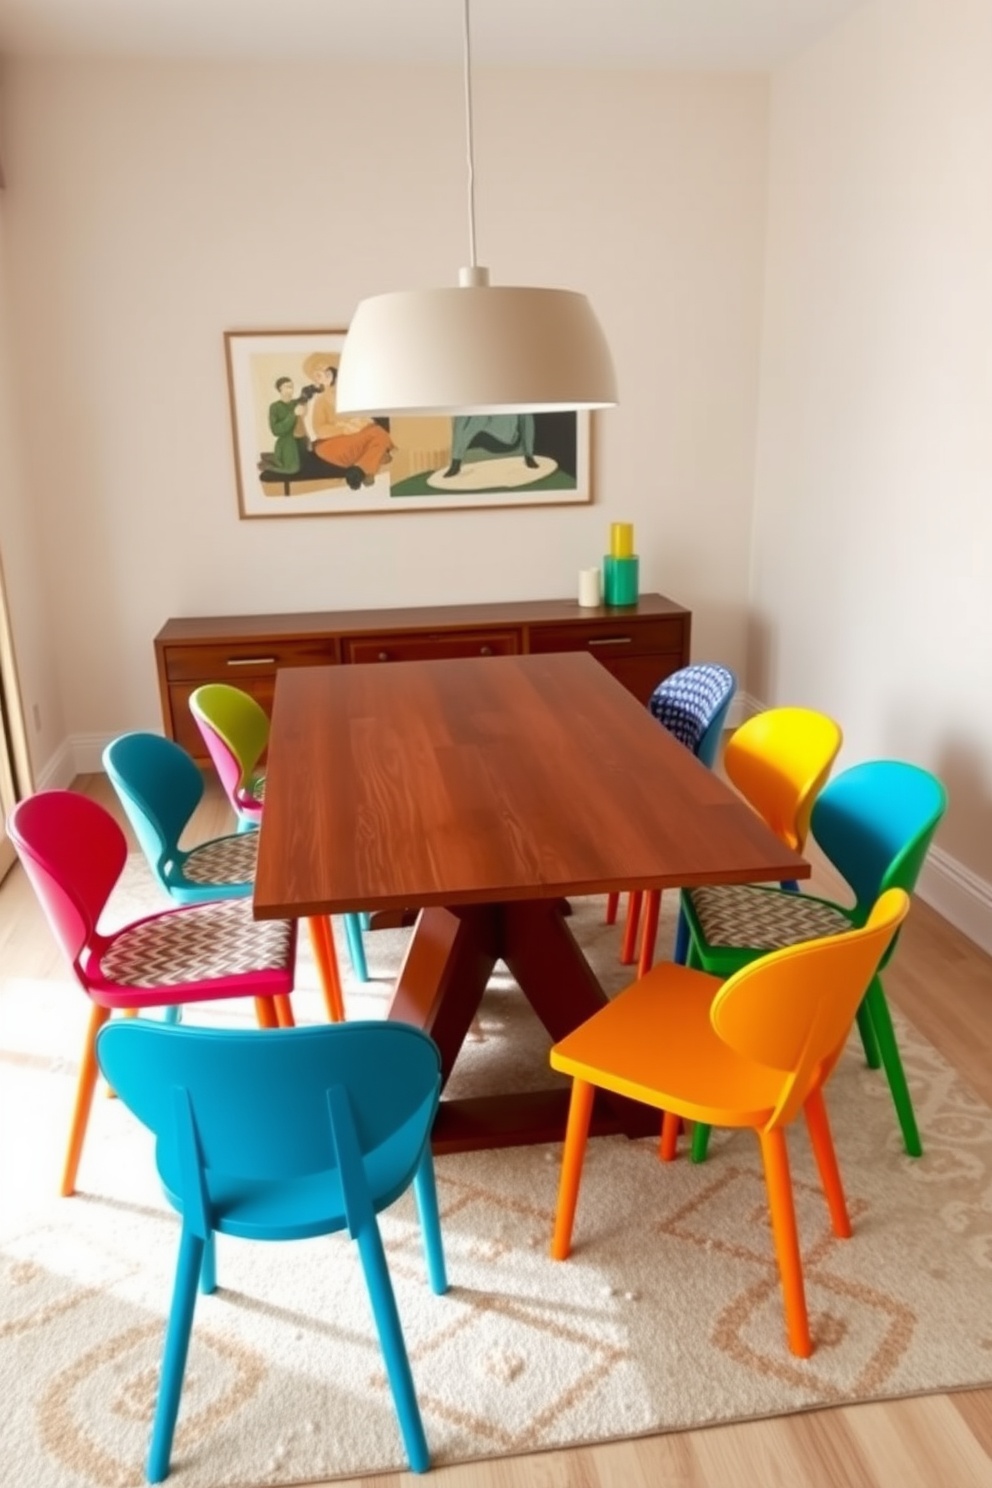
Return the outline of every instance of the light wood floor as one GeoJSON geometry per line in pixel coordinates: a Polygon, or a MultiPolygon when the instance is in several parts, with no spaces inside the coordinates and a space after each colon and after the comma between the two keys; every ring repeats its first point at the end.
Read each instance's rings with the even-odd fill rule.
{"type": "MultiPolygon", "coordinates": [[[[826,1410],[750,1423],[435,1469],[429,1481],[438,1488],[992,1488],[992,1393],[991,1389],[826,1410]]],[[[898,953],[885,978],[888,994],[986,1102],[992,1106],[992,960],[917,899],[904,930],[898,953]]],[[[64,975],[58,954],[19,866],[0,885],[0,965],[3,977],[64,975]]],[[[194,825],[200,839],[230,830],[230,820],[219,791],[209,788],[194,825]]],[[[418,1480],[409,1473],[336,1481],[336,1488],[404,1488],[418,1480]]],[[[76,788],[116,807],[104,776],[77,779],[76,788]]],[[[834,892],[837,884],[820,863],[813,886],[834,892]]],[[[974,1302],[992,1313],[992,1288],[974,1302]]]]}

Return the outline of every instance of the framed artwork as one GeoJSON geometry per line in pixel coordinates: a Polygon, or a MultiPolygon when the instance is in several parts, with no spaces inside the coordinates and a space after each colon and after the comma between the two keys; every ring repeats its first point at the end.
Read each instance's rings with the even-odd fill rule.
{"type": "Polygon", "coordinates": [[[336,414],[335,385],[344,330],[285,332],[226,332],[225,345],[239,509],[242,518],[255,518],[580,503],[590,501],[590,416],[588,412],[377,418],[336,414]]]}

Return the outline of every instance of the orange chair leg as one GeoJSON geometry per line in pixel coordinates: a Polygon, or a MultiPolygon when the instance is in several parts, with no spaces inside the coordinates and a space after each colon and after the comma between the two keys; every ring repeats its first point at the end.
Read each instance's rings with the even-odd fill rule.
{"type": "Polygon", "coordinates": [[[587,1082],[574,1078],[572,1089],[563,1154],[551,1255],[553,1259],[563,1260],[568,1257],[571,1247],[571,1238],[589,1126],[596,1088],[587,1082]]]}
{"type": "Polygon", "coordinates": [[[333,1022],[345,1022],[344,1006],[338,965],[330,921],[326,916],[314,916],[308,918],[307,922],[311,945],[317,965],[329,1020],[333,1022]]]}
{"type": "Polygon", "coordinates": [[[273,999],[277,1021],[280,1027],[295,1027],[295,1020],[289,995],[277,995],[273,999]]]}
{"type": "Polygon", "coordinates": [[[645,915],[641,939],[641,946],[638,967],[638,976],[642,977],[653,968],[661,899],[661,890],[650,890],[645,892],[645,915]]]}
{"type": "Polygon", "coordinates": [[[789,1344],[791,1351],[801,1357],[809,1357],[812,1352],[787,1148],[784,1132],[778,1127],[768,1131],[758,1132],[764,1166],[773,1234],[783,1293],[789,1344]]]}
{"type": "Polygon", "coordinates": [[[840,1238],[848,1238],[853,1234],[822,1091],[818,1088],[805,1100],[804,1111],[811,1143],[819,1172],[831,1219],[833,1233],[840,1238]]]}
{"type": "Polygon", "coordinates": [[[75,1190],[76,1177],[98,1075],[98,1067],[95,1050],[96,1035],[110,1017],[110,1009],[94,1004],[91,1010],[79,1072],[68,1147],[64,1163],[60,1192],[63,1197],[71,1196],[75,1190]]]}
{"type": "Polygon", "coordinates": [[[628,896],[628,906],[620,957],[621,965],[633,965],[637,957],[637,933],[643,896],[642,891],[632,891],[628,896]]]}
{"type": "Polygon", "coordinates": [[[619,894],[615,892],[608,894],[605,921],[605,925],[613,925],[616,921],[619,903],[619,894]]]}
{"type": "Polygon", "coordinates": [[[676,1113],[665,1110],[663,1116],[659,1153],[660,1160],[670,1162],[677,1156],[677,1142],[682,1120],[676,1113]]]}
{"type": "Polygon", "coordinates": [[[279,1023],[276,1011],[273,1006],[273,998],[260,996],[254,998],[257,1020],[260,1028],[267,1029],[277,1028],[279,1023]]]}

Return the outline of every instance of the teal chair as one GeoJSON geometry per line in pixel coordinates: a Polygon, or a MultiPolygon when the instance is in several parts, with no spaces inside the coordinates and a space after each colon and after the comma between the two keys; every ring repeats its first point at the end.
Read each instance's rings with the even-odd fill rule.
{"type": "Polygon", "coordinates": [[[311,1238],[345,1230],[356,1242],[410,1469],[421,1473],[429,1467],[429,1454],[376,1215],[412,1186],[423,1233],[429,1284],[437,1295],[448,1289],[429,1137],[440,1092],[440,1055],[430,1038],[410,1025],[380,1021],[284,1029],[275,1034],[177,1027],[141,1020],[121,1020],[106,1024],[97,1038],[97,1056],[104,1074],[123,1102],[157,1138],[156,1163],[168,1198],[182,1219],[177,1266],[147,1466],[148,1482],[161,1482],[168,1474],[198,1287],[206,1294],[216,1289],[215,1234],[272,1241],[311,1238]]]}
{"type": "MultiPolygon", "coordinates": [[[[103,765],[135,833],[140,846],[157,880],[175,902],[182,904],[251,896],[259,846],[257,831],[233,833],[184,850],[179,842],[204,794],[203,774],[182,746],[157,734],[137,732],[119,736],[104,749],[103,765]]],[[[344,916],[349,953],[355,975],[362,982],[369,980],[359,915],[344,916]]]]}
{"type": "MultiPolygon", "coordinates": [[[[852,890],[853,908],[803,893],[757,885],[703,887],[682,891],[681,902],[689,932],[688,965],[725,978],[760,956],[804,940],[837,934],[865,924],[875,901],[886,889],[899,888],[912,893],[937,827],[946,809],[946,793],[940,781],[927,770],[901,761],[870,761],[851,767],[825,784],[814,802],[810,820],[810,834],[852,890]]],[[[898,936],[890,947],[858,1010],[858,1025],[869,1066],[884,1066],[908,1154],[919,1157],[922,1145],[880,975],[894,951],[898,936]]],[[[693,1158],[698,1161],[705,1156],[708,1128],[696,1127],[693,1138],[693,1158]]]]}

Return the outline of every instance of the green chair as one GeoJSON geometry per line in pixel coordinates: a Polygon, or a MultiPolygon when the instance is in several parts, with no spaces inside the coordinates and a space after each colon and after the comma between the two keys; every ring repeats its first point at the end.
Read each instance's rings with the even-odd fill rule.
{"type": "MultiPolygon", "coordinates": [[[[851,767],[824,785],[813,806],[809,828],[814,839],[850,887],[855,901],[852,908],[807,894],[758,885],[713,886],[682,891],[682,906],[689,932],[688,965],[725,978],[772,950],[864,925],[877,898],[887,889],[900,888],[911,894],[947,802],[941,781],[920,767],[897,761],[870,761],[851,767]]],[[[894,940],[858,1010],[858,1025],[869,1066],[885,1069],[908,1154],[921,1156],[922,1145],[880,975],[894,950],[894,940]]],[[[705,1157],[709,1129],[702,1124],[694,1129],[692,1155],[697,1162],[705,1157]]]]}

